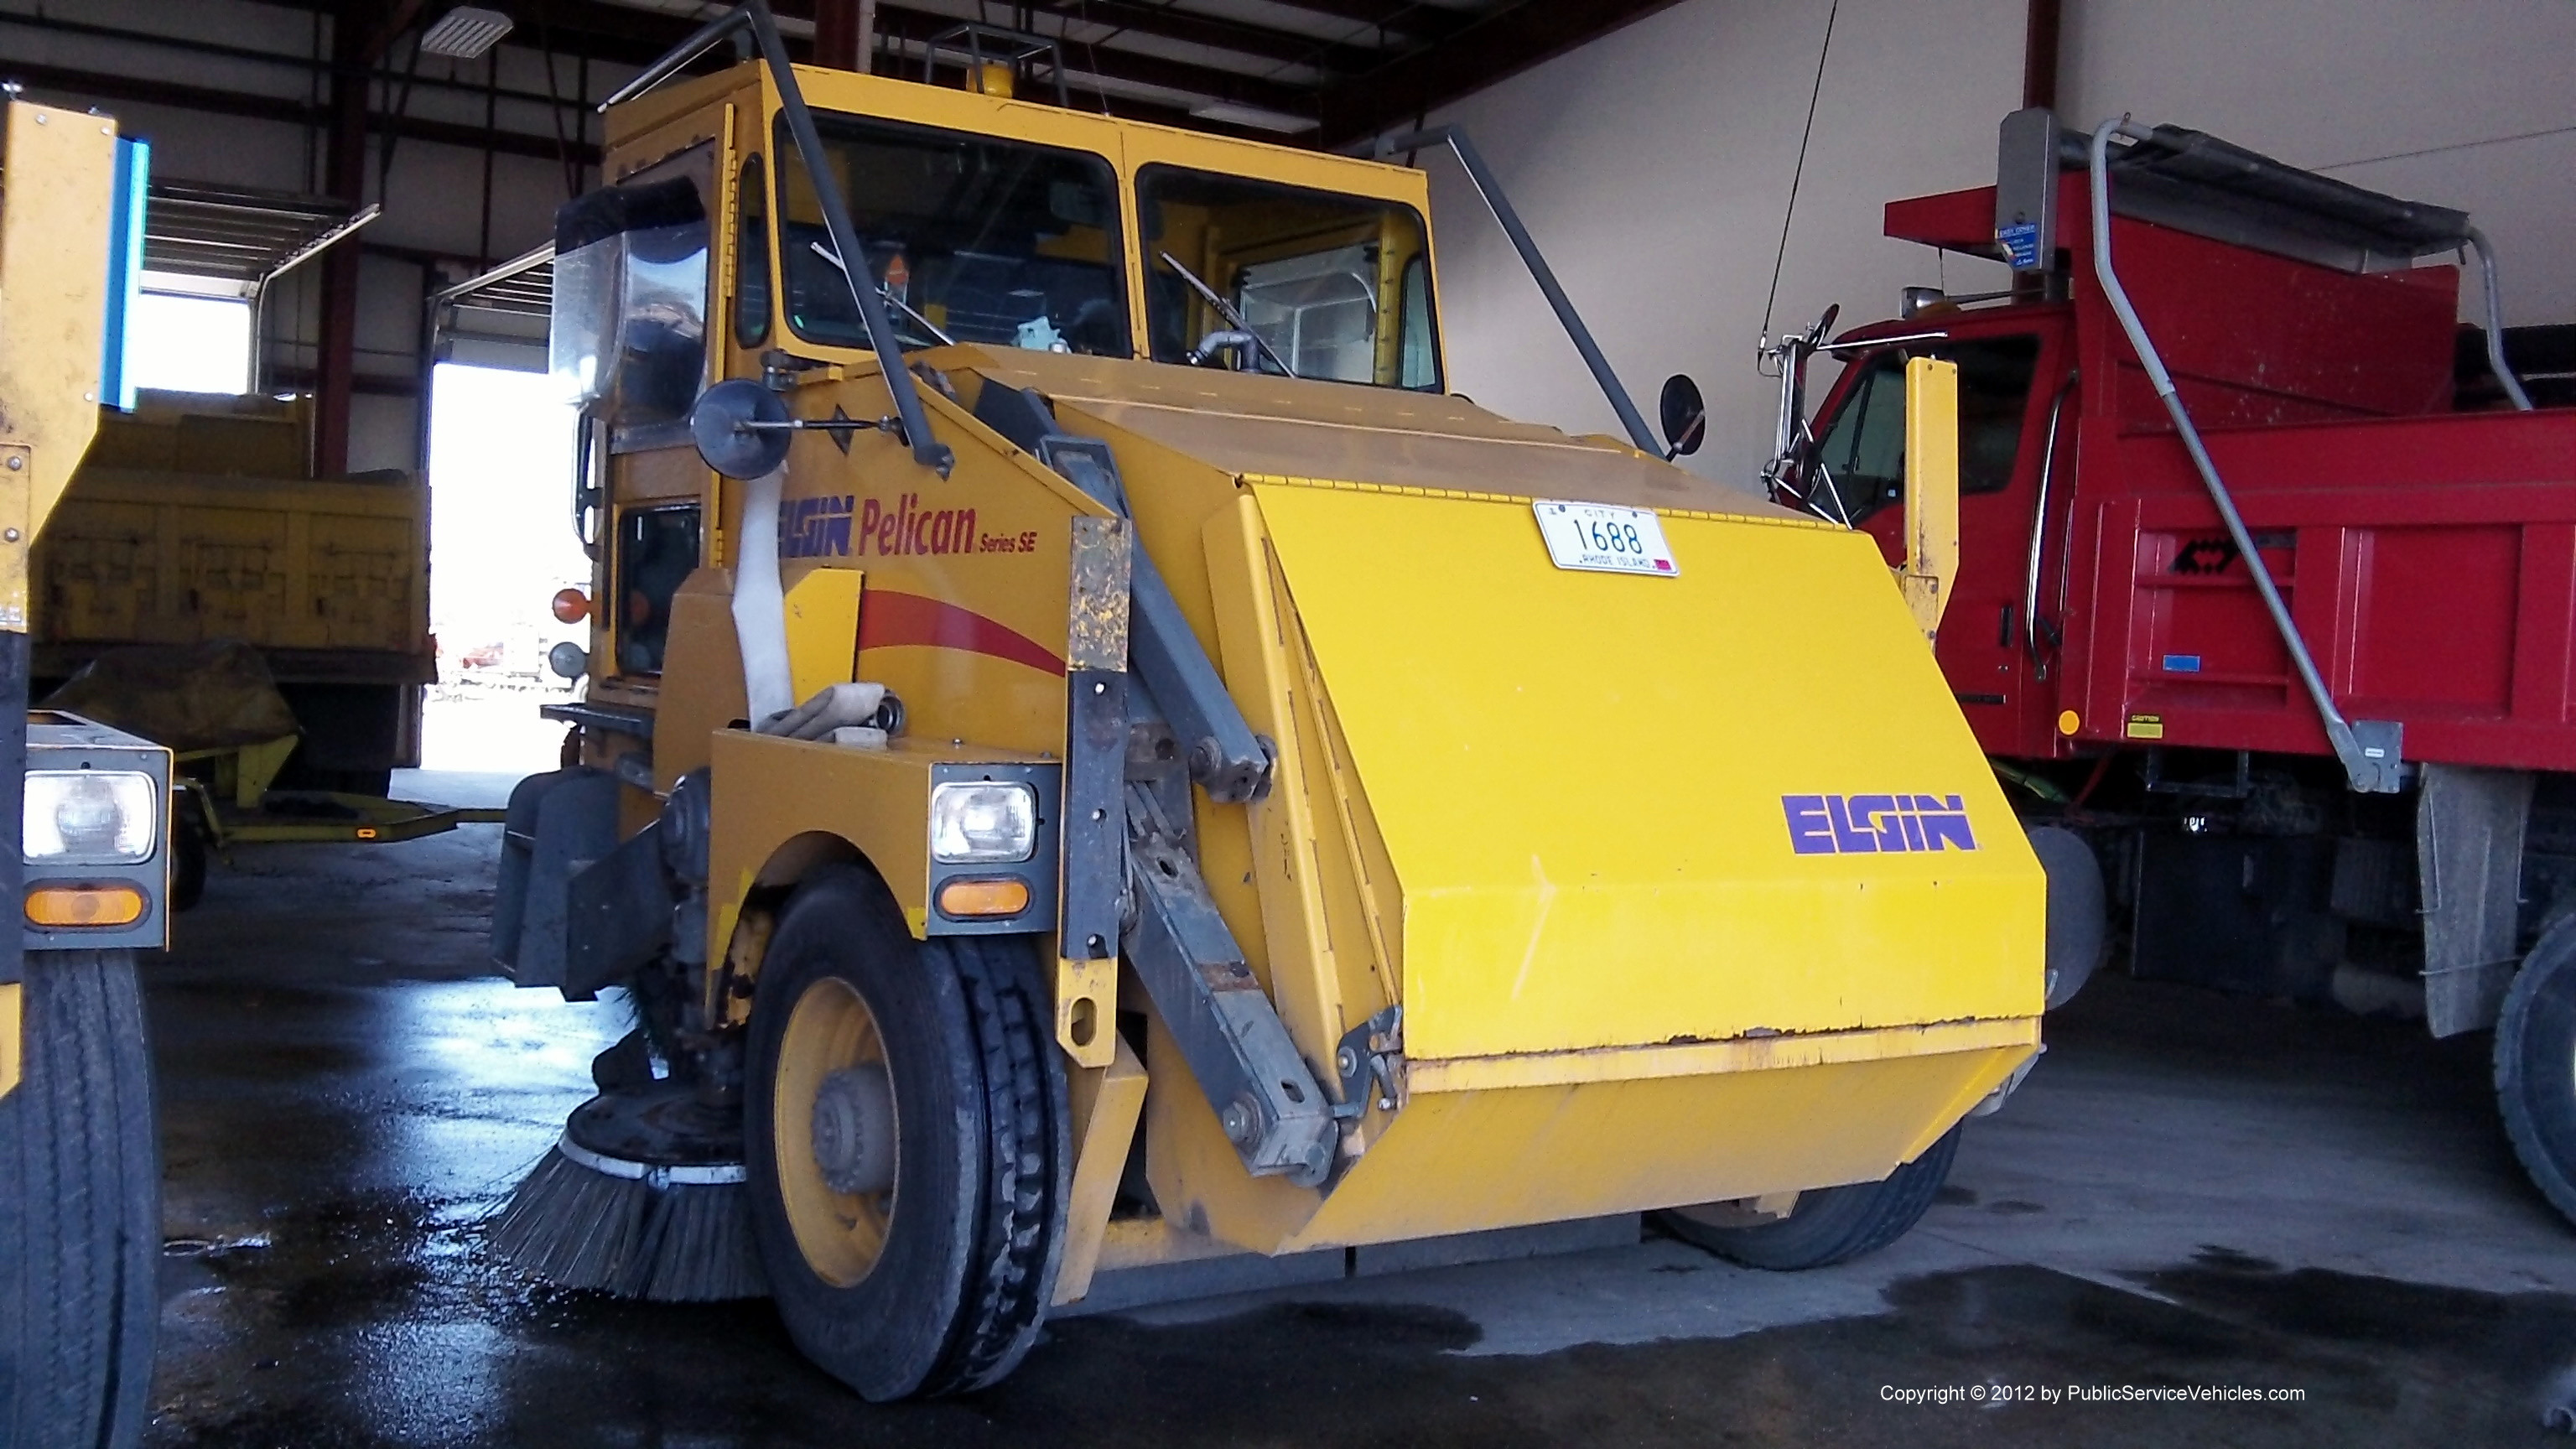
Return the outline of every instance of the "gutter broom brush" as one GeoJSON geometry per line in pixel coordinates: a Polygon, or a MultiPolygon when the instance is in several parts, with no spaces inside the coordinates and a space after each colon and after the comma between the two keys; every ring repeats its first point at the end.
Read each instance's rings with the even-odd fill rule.
{"type": "Polygon", "coordinates": [[[603,1092],[572,1112],[562,1137],[487,1224],[487,1241],[503,1258],[524,1271],[558,1285],[656,1301],[699,1302],[764,1296],[769,1292],[753,1243],[739,1110],[707,1106],[686,1083],[663,1080],[632,1090],[603,1092]]]}

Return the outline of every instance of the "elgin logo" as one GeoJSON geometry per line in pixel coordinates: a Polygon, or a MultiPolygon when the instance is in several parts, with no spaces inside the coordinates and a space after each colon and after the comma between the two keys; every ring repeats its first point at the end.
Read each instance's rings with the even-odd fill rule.
{"type": "Polygon", "coordinates": [[[1802,854],[1903,853],[1951,849],[1978,850],[1960,795],[1863,794],[1859,795],[1785,795],[1781,798],[1793,852],[1802,854]]]}
{"type": "Polygon", "coordinates": [[[872,552],[884,556],[931,555],[973,552],[976,539],[976,512],[972,509],[918,509],[918,494],[905,493],[890,508],[874,498],[864,500],[858,530],[858,550],[863,556],[872,552]]]}
{"type": "Polygon", "coordinates": [[[780,554],[782,558],[847,557],[851,550],[854,495],[841,495],[786,500],[780,520],[780,554]]]}

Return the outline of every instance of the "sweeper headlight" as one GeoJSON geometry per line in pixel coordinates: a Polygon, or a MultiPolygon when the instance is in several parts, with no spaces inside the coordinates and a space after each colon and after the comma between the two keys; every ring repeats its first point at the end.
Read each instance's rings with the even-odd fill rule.
{"type": "Polygon", "coordinates": [[[70,771],[29,771],[24,777],[23,856],[26,861],[76,865],[134,865],[149,860],[157,847],[159,787],[151,774],[137,772],[74,770],[70,771]]]}
{"type": "Polygon", "coordinates": [[[933,859],[942,864],[1014,863],[1029,860],[1036,850],[1038,817],[1036,790],[1022,782],[942,782],[933,787],[930,812],[933,859]]]}

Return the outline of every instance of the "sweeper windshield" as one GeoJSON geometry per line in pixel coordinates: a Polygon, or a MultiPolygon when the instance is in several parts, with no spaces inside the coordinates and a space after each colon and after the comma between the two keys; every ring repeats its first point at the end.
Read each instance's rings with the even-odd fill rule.
{"type": "MultiPolygon", "coordinates": [[[[850,199],[870,274],[894,303],[895,322],[908,346],[958,341],[1097,355],[1130,356],[1115,178],[1107,162],[1089,153],[899,123],[824,114],[815,118],[830,165],[850,199]],[[924,323],[945,335],[924,336],[924,323]]],[[[781,244],[788,326],[808,341],[847,347],[869,346],[867,333],[834,256],[814,187],[782,120],[778,142],[784,223],[781,244]]]]}

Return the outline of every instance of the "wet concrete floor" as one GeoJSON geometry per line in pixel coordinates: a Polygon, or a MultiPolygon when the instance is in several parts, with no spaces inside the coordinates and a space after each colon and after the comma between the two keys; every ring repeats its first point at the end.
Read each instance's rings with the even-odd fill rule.
{"type": "Polygon", "coordinates": [[[631,1305],[534,1286],[486,1258],[474,1226],[545,1149],[586,1086],[588,1056],[624,1029],[615,1004],[576,1006],[490,978],[483,965],[493,828],[375,849],[277,848],[238,855],[146,976],[166,1117],[168,1247],[153,1446],[344,1446],[1167,1445],[2279,1445],[2571,1443],[2541,1426],[2546,1405],[2576,1392],[2576,1237],[2519,1178],[2485,1099],[2483,1041],[2431,1043],[2415,1028],[2105,980],[2051,1027],[2052,1051],[2004,1113],[1971,1125],[1950,1189],[1916,1233],[1871,1260],[1804,1276],[1747,1273],[1666,1239],[1569,1257],[1445,1269],[1061,1323],[1006,1385],[962,1401],[881,1408],[863,1404],[798,1359],[765,1302],[710,1309],[631,1305]],[[2069,1395],[2217,1387],[2257,1400],[2181,1402],[2069,1395]]]}

